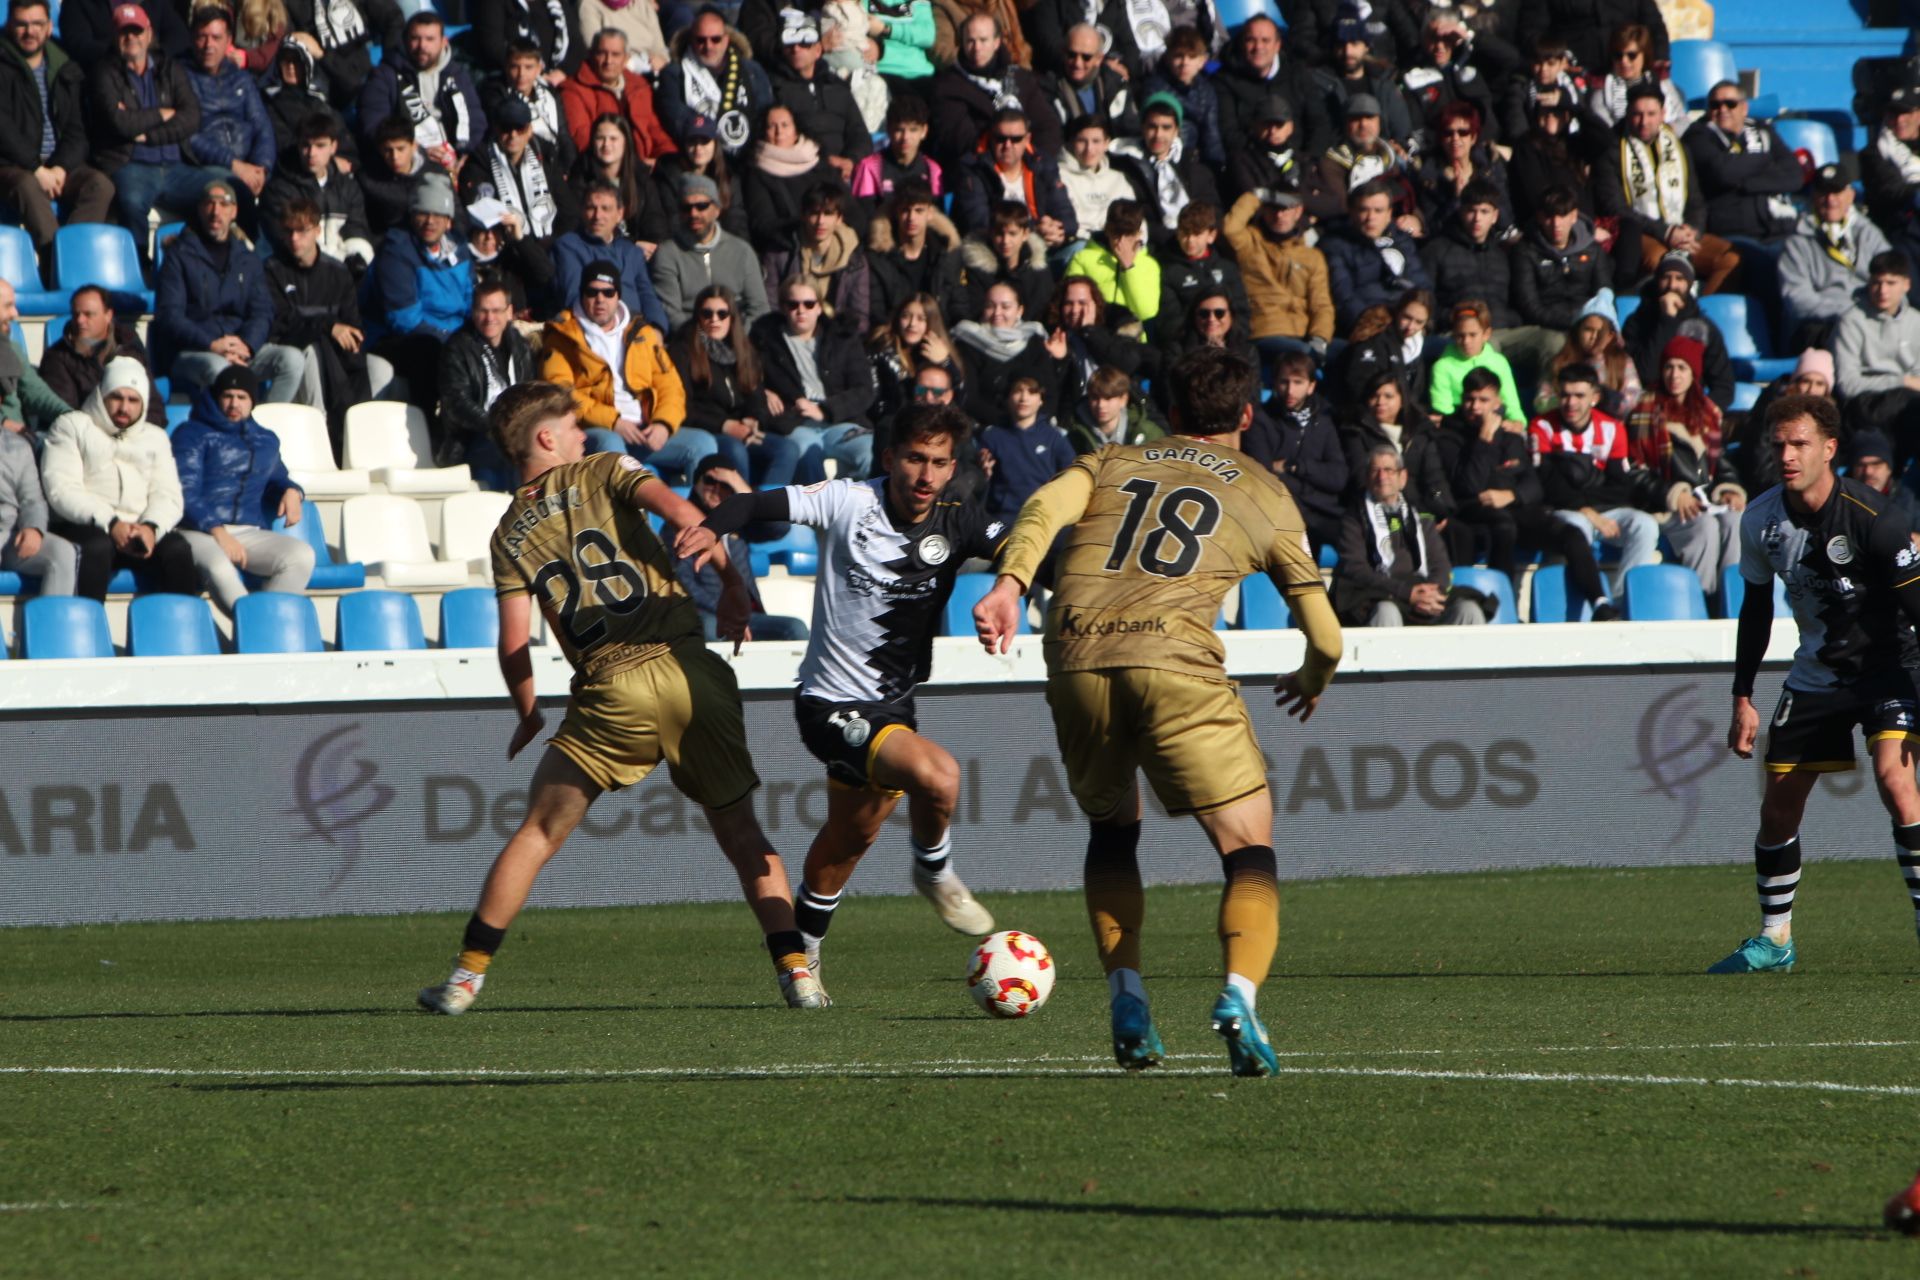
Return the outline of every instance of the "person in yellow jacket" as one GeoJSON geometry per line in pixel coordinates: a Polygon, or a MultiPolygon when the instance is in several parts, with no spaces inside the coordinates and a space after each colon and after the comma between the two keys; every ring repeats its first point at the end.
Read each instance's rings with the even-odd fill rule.
{"type": "Polygon", "coordinates": [[[719,451],[715,436],[704,430],[683,426],[686,410],[685,390],[658,331],[628,310],[620,297],[619,267],[609,261],[595,261],[583,271],[577,305],[546,325],[542,377],[570,389],[591,452],[624,452],[646,462],[654,471],[688,477],[702,459],[719,451]]]}
{"type": "Polygon", "coordinates": [[[1109,205],[1102,237],[1090,242],[1071,257],[1064,278],[1083,277],[1092,280],[1106,304],[1125,306],[1141,323],[1149,322],[1157,315],[1160,305],[1161,273],[1159,264],[1146,247],[1145,208],[1138,200],[1116,199],[1109,205]]]}
{"type": "Polygon", "coordinates": [[[1271,358],[1288,351],[1300,351],[1323,360],[1329,340],[1335,335],[1336,314],[1329,291],[1327,263],[1321,252],[1304,241],[1302,197],[1293,189],[1269,189],[1246,192],[1232,206],[1221,228],[1238,259],[1252,311],[1251,333],[1263,355],[1271,358]]]}

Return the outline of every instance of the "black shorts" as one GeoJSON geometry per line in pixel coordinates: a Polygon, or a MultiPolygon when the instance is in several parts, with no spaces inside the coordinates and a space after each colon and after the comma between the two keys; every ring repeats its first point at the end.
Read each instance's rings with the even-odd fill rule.
{"type": "Polygon", "coordinates": [[[802,741],[809,751],[825,765],[830,780],[846,787],[888,791],[873,784],[870,774],[872,758],[887,735],[897,729],[915,730],[917,726],[916,708],[911,697],[895,703],[839,702],[796,695],[795,713],[802,741]]]}
{"type": "Polygon", "coordinates": [[[1845,772],[1855,767],[1853,732],[1857,725],[1866,735],[1869,746],[1886,738],[1899,738],[1920,741],[1920,699],[1912,674],[1903,671],[1891,676],[1877,677],[1854,686],[1819,692],[1784,688],[1771,720],[1765,759],[1769,772],[1845,772]]]}

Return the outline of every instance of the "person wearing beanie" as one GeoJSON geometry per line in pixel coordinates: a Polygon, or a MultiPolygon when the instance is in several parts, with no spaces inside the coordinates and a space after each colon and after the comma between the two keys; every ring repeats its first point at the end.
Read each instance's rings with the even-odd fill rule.
{"type": "MultiPolygon", "coordinates": [[[[1150,96],[1141,108],[1140,141],[1125,140],[1116,144],[1112,155],[1132,186],[1135,197],[1146,207],[1151,245],[1155,253],[1165,258],[1177,248],[1176,237],[1181,214],[1189,205],[1204,204],[1217,209],[1221,207],[1220,192],[1213,173],[1195,149],[1187,148],[1182,140],[1183,109],[1174,95],[1162,93],[1150,96]]],[[[1092,224],[1082,219],[1081,230],[1089,230],[1092,224]]]]}
{"type": "Polygon", "coordinates": [[[176,535],[187,543],[200,581],[221,610],[231,617],[236,601],[247,593],[241,570],[263,580],[263,590],[293,593],[305,590],[315,565],[315,549],[302,537],[269,530],[276,517],[292,528],[302,520],[304,493],[292,480],[280,455],[279,438],[252,418],[259,382],[245,366],[229,366],[206,390],[196,393],[190,418],[172,434],[171,448],[181,490],[182,514],[176,535]]]}
{"type": "Polygon", "coordinates": [[[1641,304],[1622,326],[1622,338],[1635,363],[1643,387],[1659,386],[1661,357],[1669,341],[1682,334],[1700,339],[1705,347],[1703,372],[1707,394],[1724,410],[1731,406],[1735,377],[1724,339],[1714,322],[1702,312],[1693,292],[1698,279],[1694,261],[1683,253],[1670,253],[1658,261],[1658,268],[1641,289],[1641,304]]]}
{"type": "MultiPolygon", "coordinates": [[[[1725,239],[1705,232],[1706,205],[1692,159],[1676,130],[1665,121],[1666,102],[1658,85],[1643,82],[1629,90],[1626,114],[1600,151],[1593,175],[1597,215],[1619,219],[1622,236],[1640,235],[1641,270],[1654,273],[1668,254],[1689,255],[1697,270],[1703,296],[1721,290],[1740,265],[1740,255],[1725,239]]],[[[1643,364],[1642,378],[1652,376],[1643,364]]]]}
{"type": "Polygon", "coordinates": [[[1855,192],[1838,165],[1827,165],[1816,173],[1812,188],[1810,212],[1801,216],[1793,236],[1784,245],[1779,266],[1783,298],[1793,334],[1789,349],[1829,346],[1836,322],[1852,307],[1855,294],[1869,283],[1870,262],[1891,247],[1885,235],[1855,207],[1855,192]]]}
{"type": "Polygon", "coordinates": [[[674,204],[678,225],[672,237],[659,243],[649,267],[671,330],[689,320],[697,294],[712,284],[727,288],[739,300],[744,320],[750,325],[771,311],[758,257],[749,244],[721,227],[721,197],[717,182],[704,174],[688,173],[678,183],[674,204]]]}
{"type": "Polygon", "coordinates": [[[1870,263],[1870,278],[1857,303],[1838,321],[1833,340],[1837,395],[1844,399],[1845,420],[1849,432],[1878,428],[1892,438],[1901,465],[1920,452],[1920,315],[1909,304],[1912,267],[1903,253],[1889,250],[1870,263]]]}
{"type": "Polygon", "coordinates": [[[367,337],[376,352],[405,373],[409,400],[433,418],[437,403],[440,347],[464,322],[471,307],[474,283],[471,251],[451,230],[460,211],[451,181],[443,174],[429,171],[414,186],[407,225],[387,231],[361,294],[366,304],[367,337]]]}
{"type": "Polygon", "coordinates": [[[1855,434],[1849,443],[1846,454],[1848,476],[1887,498],[1905,516],[1911,540],[1920,548],[1920,496],[1907,486],[1898,482],[1894,467],[1894,453],[1888,438],[1880,431],[1866,430],[1855,434]]]}
{"type": "MultiPolygon", "coordinates": [[[[1382,108],[1380,123],[1382,135],[1404,149],[1410,147],[1416,125],[1415,118],[1391,71],[1395,58],[1389,53],[1376,58],[1373,46],[1374,34],[1368,21],[1350,18],[1336,22],[1329,45],[1330,55],[1325,65],[1313,73],[1316,86],[1324,90],[1327,113],[1333,119],[1344,119],[1347,103],[1358,94],[1372,97],[1382,108]]],[[[1391,11],[1380,15],[1376,9],[1376,23],[1384,43],[1391,45],[1395,42],[1378,18],[1401,22],[1401,16],[1391,11]]],[[[1411,36],[1412,18],[1404,19],[1405,33],[1411,36]]],[[[1522,128],[1512,136],[1517,137],[1526,132],[1522,128]]]]}
{"type": "Polygon", "coordinates": [[[1740,514],[1746,506],[1747,491],[1738,483],[1725,448],[1721,410],[1703,393],[1701,371],[1706,347],[1699,339],[1682,335],[1672,339],[1663,351],[1660,382],[1642,398],[1629,420],[1628,456],[1639,491],[1639,504],[1659,517],[1667,540],[1682,563],[1694,571],[1709,602],[1717,601],[1727,571],[1738,564],[1740,549],[1740,514]]]}
{"type": "Polygon", "coordinates": [[[190,548],[175,528],[182,516],[182,492],[166,432],[145,420],[148,377],[145,368],[127,356],[108,363],[101,382],[82,407],[55,420],[43,450],[41,465],[50,515],[48,530],[73,544],[80,553],[75,593],[104,602],[111,577],[118,568],[128,568],[145,577],[142,588],[192,595],[200,590],[190,548]]]}
{"type": "Polygon", "coordinates": [[[1550,412],[1558,402],[1556,379],[1559,370],[1570,364],[1583,363],[1593,366],[1601,382],[1600,410],[1624,421],[1641,399],[1642,389],[1637,367],[1624,345],[1616,318],[1616,303],[1612,289],[1602,289],[1583,307],[1565,336],[1563,348],[1548,362],[1534,400],[1535,413],[1550,412]]]}

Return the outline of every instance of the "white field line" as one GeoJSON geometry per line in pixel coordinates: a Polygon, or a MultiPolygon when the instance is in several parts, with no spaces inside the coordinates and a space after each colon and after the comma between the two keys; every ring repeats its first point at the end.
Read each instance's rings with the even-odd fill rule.
{"type": "Polygon", "coordinates": [[[95,1205],[79,1202],[53,1201],[41,1201],[39,1202],[0,1202],[0,1213],[16,1213],[25,1212],[92,1209],[95,1205]]]}

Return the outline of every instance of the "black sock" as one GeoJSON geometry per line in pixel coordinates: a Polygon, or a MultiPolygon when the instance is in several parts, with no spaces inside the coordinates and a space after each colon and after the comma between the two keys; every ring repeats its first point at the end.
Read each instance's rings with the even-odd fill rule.
{"type": "Polygon", "coordinates": [[[1789,925],[1801,872],[1802,848],[1800,838],[1796,835],[1782,845],[1770,848],[1756,842],[1754,849],[1756,873],[1756,886],[1761,908],[1763,929],[1776,926],[1789,925]]]}
{"type": "Polygon", "coordinates": [[[487,925],[476,914],[472,915],[466,925],[461,950],[482,952],[490,956],[497,952],[504,943],[507,930],[487,925]]]}
{"type": "Polygon", "coordinates": [[[804,953],[805,947],[799,930],[786,930],[766,934],[766,947],[776,963],[784,957],[804,953]]]}
{"type": "Polygon", "coordinates": [[[803,880],[795,900],[795,911],[796,923],[803,936],[817,943],[826,935],[842,895],[823,895],[814,890],[803,880]]]}

